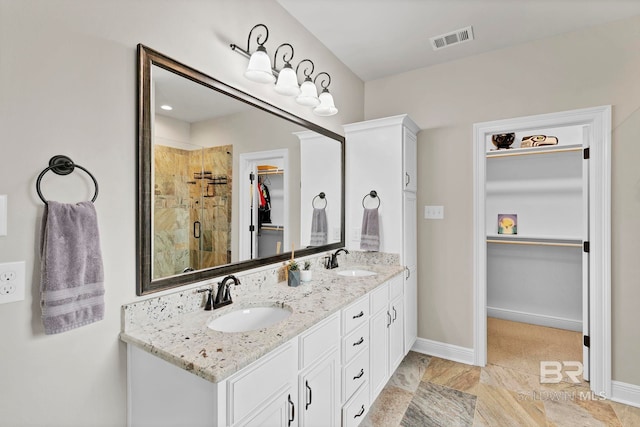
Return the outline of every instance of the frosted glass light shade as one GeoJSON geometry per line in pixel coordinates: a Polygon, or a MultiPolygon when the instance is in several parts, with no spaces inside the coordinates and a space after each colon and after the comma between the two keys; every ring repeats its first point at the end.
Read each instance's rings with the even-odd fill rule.
{"type": "Polygon", "coordinates": [[[300,94],[296,98],[296,102],[301,105],[305,106],[314,107],[320,104],[317,93],[317,89],[314,83],[307,77],[300,87],[300,94]]]}
{"type": "Polygon", "coordinates": [[[300,88],[298,84],[297,75],[288,62],[282,69],[279,73],[276,84],[274,90],[278,93],[282,95],[291,96],[297,96],[300,92],[300,88]]]}
{"type": "Polygon", "coordinates": [[[251,55],[247,69],[244,75],[249,80],[261,83],[271,83],[275,82],[275,77],[272,72],[270,59],[266,52],[266,50],[263,46],[259,46],[255,52],[251,55]]]}
{"type": "Polygon", "coordinates": [[[333,98],[329,91],[325,89],[319,96],[320,104],[313,109],[314,114],[321,116],[331,116],[337,114],[338,110],[335,106],[333,98]]]}

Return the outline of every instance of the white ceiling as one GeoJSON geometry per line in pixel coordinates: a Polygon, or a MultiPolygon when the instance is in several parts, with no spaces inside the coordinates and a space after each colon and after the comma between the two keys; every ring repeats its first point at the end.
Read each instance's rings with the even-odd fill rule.
{"type": "Polygon", "coordinates": [[[640,15],[640,0],[277,0],[285,9],[314,35],[362,80],[367,81],[490,51],[633,16],[640,15]],[[428,39],[471,25],[476,40],[433,51],[428,39]]]}

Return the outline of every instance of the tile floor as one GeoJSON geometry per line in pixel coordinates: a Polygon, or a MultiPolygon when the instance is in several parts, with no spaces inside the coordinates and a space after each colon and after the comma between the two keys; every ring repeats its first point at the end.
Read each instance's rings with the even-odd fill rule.
{"type": "Polygon", "coordinates": [[[372,406],[367,416],[360,425],[364,427],[427,426],[544,426],[548,427],[575,426],[609,426],[632,427],[640,426],[640,409],[601,399],[589,391],[588,384],[583,382],[575,384],[565,377],[560,384],[541,384],[539,377],[539,360],[581,360],[580,333],[541,327],[489,318],[488,323],[488,365],[483,368],[454,362],[413,352],[407,355],[372,406]]]}

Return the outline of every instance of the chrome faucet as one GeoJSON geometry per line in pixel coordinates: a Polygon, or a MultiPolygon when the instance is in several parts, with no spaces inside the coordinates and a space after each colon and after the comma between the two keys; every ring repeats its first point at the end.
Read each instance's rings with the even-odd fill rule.
{"type": "Polygon", "coordinates": [[[341,248],[337,250],[332,254],[331,255],[326,257],[327,260],[325,265],[326,269],[333,269],[338,267],[338,261],[337,256],[342,252],[346,253],[344,254],[349,254],[349,251],[344,248],[341,248]]]}
{"type": "Polygon", "coordinates": [[[231,297],[230,288],[230,281],[236,286],[240,284],[239,279],[233,275],[230,275],[225,277],[222,281],[218,283],[218,287],[217,291],[216,296],[213,302],[213,309],[219,308],[227,305],[233,302],[231,297]]]}

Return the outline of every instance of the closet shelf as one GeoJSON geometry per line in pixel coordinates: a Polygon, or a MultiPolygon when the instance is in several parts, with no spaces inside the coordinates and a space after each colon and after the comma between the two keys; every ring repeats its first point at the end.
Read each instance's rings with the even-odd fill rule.
{"type": "Polygon", "coordinates": [[[284,174],[284,169],[270,169],[268,170],[258,170],[257,173],[259,175],[269,175],[284,174]]]}
{"type": "Polygon", "coordinates": [[[284,231],[284,226],[282,225],[275,225],[272,224],[268,225],[262,225],[259,230],[278,231],[284,231]]]}
{"type": "Polygon", "coordinates": [[[572,236],[533,236],[511,235],[499,235],[487,235],[486,242],[494,244],[508,244],[523,245],[546,246],[568,247],[583,248],[583,242],[581,238],[572,236]]]}
{"type": "Polygon", "coordinates": [[[579,152],[583,150],[582,144],[570,144],[566,145],[547,146],[526,148],[516,148],[508,150],[498,150],[486,152],[486,158],[494,158],[509,157],[530,155],[547,154],[570,152],[579,152]]]}

